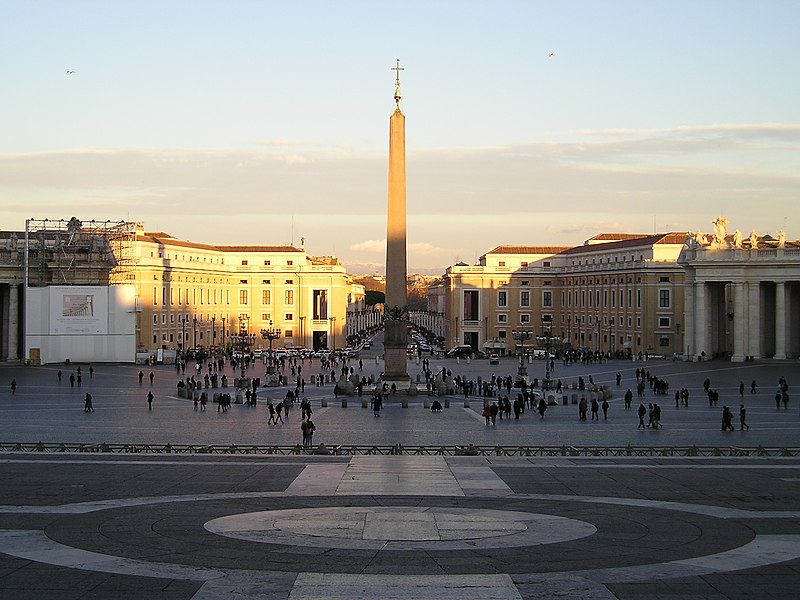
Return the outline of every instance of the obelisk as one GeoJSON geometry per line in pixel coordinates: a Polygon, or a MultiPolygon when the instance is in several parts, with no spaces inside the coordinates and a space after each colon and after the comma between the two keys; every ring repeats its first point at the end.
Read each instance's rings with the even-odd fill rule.
{"type": "Polygon", "coordinates": [[[387,224],[386,269],[386,291],[384,321],[384,353],[385,367],[382,381],[390,384],[394,383],[398,390],[408,390],[410,380],[407,370],[408,317],[407,300],[406,209],[405,129],[405,118],[400,109],[399,104],[401,96],[399,74],[402,69],[398,59],[396,67],[392,68],[396,73],[394,100],[397,106],[390,118],[387,224]]]}

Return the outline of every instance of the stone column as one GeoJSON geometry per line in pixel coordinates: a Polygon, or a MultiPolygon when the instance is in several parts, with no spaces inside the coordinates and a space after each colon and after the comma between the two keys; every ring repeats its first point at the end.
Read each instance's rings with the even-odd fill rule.
{"type": "Polygon", "coordinates": [[[8,334],[8,353],[7,357],[9,361],[19,360],[19,355],[18,342],[20,317],[19,310],[19,284],[10,284],[9,303],[8,334]]]}
{"type": "Polygon", "coordinates": [[[747,317],[748,342],[746,348],[746,355],[758,358],[763,356],[761,340],[761,290],[760,281],[756,280],[749,283],[748,290],[748,294],[746,310],[748,314],[747,317]]]}
{"type": "Polygon", "coordinates": [[[783,281],[775,281],[776,288],[775,325],[775,352],[774,359],[779,360],[784,360],[787,358],[786,351],[786,336],[787,332],[786,321],[786,283],[783,281]]]}
{"type": "Polygon", "coordinates": [[[686,282],[684,289],[685,296],[684,303],[684,316],[685,320],[684,327],[684,339],[682,351],[684,352],[685,360],[694,360],[695,350],[695,330],[696,332],[695,319],[696,301],[694,291],[694,282],[686,282]]]}
{"type": "Polygon", "coordinates": [[[733,344],[733,353],[731,357],[731,362],[742,362],[745,360],[746,310],[744,301],[747,288],[746,284],[740,282],[732,284],[734,296],[734,310],[733,333],[734,337],[733,344]]]}
{"type": "Polygon", "coordinates": [[[398,106],[390,118],[390,133],[387,226],[386,281],[384,354],[385,366],[383,381],[392,383],[399,389],[408,389],[410,382],[407,367],[407,345],[408,341],[407,300],[406,213],[405,129],[405,118],[400,110],[398,106]]]}
{"type": "Polygon", "coordinates": [[[708,345],[708,312],[705,282],[695,282],[695,329],[694,360],[701,360],[701,353],[706,352],[706,358],[709,358],[707,349],[708,345]]]}

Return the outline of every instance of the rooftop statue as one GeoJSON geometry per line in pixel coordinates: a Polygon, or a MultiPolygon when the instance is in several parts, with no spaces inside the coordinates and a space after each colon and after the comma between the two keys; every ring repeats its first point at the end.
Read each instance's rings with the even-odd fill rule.
{"type": "Polygon", "coordinates": [[[729,222],[725,217],[720,216],[712,222],[714,225],[714,238],[713,243],[714,247],[720,247],[727,246],[726,236],[727,238],[727,226],[729,222]]]}

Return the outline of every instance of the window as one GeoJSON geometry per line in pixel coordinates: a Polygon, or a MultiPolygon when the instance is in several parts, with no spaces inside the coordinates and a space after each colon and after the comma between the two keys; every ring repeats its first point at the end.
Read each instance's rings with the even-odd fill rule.
{"type": "Polygon", "coordinates": [[[271,262],[270,260],[264,260],[264,265],[266,266],[270,266],[271,262]]]}
{"type": "Polygon", "coordinates": [[[526,261],[522,261],[521,263],[521,267],[523,267],[523,268],[528,266],[528,262],[526,261]]]}
{"type": "Polygon", "coordinates": [[[479,316],[479,296],[477,290],[466,290],[464,293],[464,310],[463,317],[465,321],[477,321],[479,316]]]}
{"type": "Polygon", "coordinates": [[[262,284],[267,285],[271,284],[269,279],[264,279],[266,280],[262,280],[262,284]]]}
{"type": "Polygon", "coordinates": [[[498,291],[498,307],[506,307],[507,305],[507,292],[505,291],[498,291]]]}
{"type": "Polygon", "coordinates": [[[669,308],[671,303],[670,302],[670,289],[659,289],[659,308],[669,308]]]}
{"type": "Polygon", "coordinates": [[[288,322],[294,321],[293,320],[293,313],[285,313],[284,320],[288,322]]]}
{"type": "Polygon", "coordinates": [[[498,264],[499,267],[505,267],[506,265],[505,261],[499,261],[498,264]]]}
{"type": "Polygon", "coordinates": [[[327,320],[328,316],[328,309],[327,290],[313,290],[313,320],[327,320]]]}
{"type": "Polygon", "coordinates": [[[172,312],[170,315],[170,324],[174,324],[175,322],[174,316],[175,318],[175,316],[172,312]]]}
{"type": "Polygon", "coordinates": [[[530,307],[530,292],[526,290],[520,292],[520,306],[523,307],[530,307]]]}
{"type": "Polygon", "coordinates": [[[241,279],[240,282],[240,284],[248,284],[248,280],[246,279],[241,279]]]}
{"type": "Polygon", "coordinates": [[[287,305],[293,305],[294,303],[294,291],[292,290],[286,290],[285,293],[284,304],[287,305]]]}
{"type": "Polygon", "coordinates": [[[157,288],[153,288],[153,302],[152,300],[153,305],[157,305],[158,303],[158,292],[157,288]]]}
{"type": "Polygon", "coordinates": [[[285,281],[285,285],[293,285],[293,279],[288,279],[286,280],[285,281]]]}
{"type": "Polygon", "coordinates": [[[637,297],[636,306],[637,308],[641,308],[641,290],[639,289],[637,289],[637,297]]]}
{"type": "Polygon", "coordinates": [[[293,338],[293,330],[291,329],[285,329],[284,332],[284,336],[287,338],[293,338]]]}
{"type": "Polygon", "coordinates": [[[243,260],[242,259],[241,264],[244,266],[248,265],[248,260],[243,260]]]}
{"type": "Polygon", "coordinates": [[[668,283],[670,280],[671,279],[667,276],[663,276],[659,278],[659,282],[662,283],[668,283]]]}
{"type": "Polygon", "coordinates": [[[269,313],[262,313],[261,315],[261,319],[263,322],[267,322],[271,320],[271,314],[269,313]]]}
{"type": "Polygon", "coordinates": [[[552,291],[544,291],[543,294],[542,301],[542,305],[545,307],[551,307],[553,306],[552,297],[552,291]]]}
{"type": "Polygon", "coordinates": [[[545,268],[549,268],[551,266],[551,262],[549,261],[543,261],[543,267],[545,268]]]}
{"type": "Polygon", "coordinates": [[[671,319],[668,317],[659,317],[658,322],[658,326],[661,328],[669,328],[670,326],[671,319]]]}
{"type": "Polygon", "coordinates": [[[521,315],[520,316],[520,324],[526,324],[530,323],[530,315],[528,314],[523,314],[521,315]]]}
{"type": "Polygon", "coordinates": [[[153,316],[153,324],[156,325],[158,324],[158,316],[159,315],[155,314],[153,316]]]}
{"type": "Polygon", "coordinates": [[[506,336],[506,331],[504,330],[499,330],[498,333],[499,338],[504,339],[508,336],[506,336]]]}
{"type": "Polygon", "coordinates": [[[529,286],[529,281],[527,280],[523,280],[522,282],[521,280],[521,285],[524,286],[529,286]]]}
{"type": "Polygon", "coordinates": [[[288,260],[287,263],[288,266],[292,266],[293,265],[293,261],[292,260],[288,260]]]}
{"type": "Polygon", "coordinates": [[[664,336],[659,338],[659,346],[662,347],[669,347],[670,345],[670,341],[669,337],[664,336]]]}
{"type": "Polygon", "coordinates": [[[507,314],[502,313],[497,315],[497,322],[500,323],[508,323],[508,314],[507,314]]]}
{"type": "Polygon", "coordinates": [[[246,290],[240,290],[239,293],[239,304],[242,305],[247,305],[248,303],[248,291],[246,290]]]}
{"type": "Polygon", "coordinates": [[[263,305],[267,305],[271,304],[271,291],[269,290],[262,290],[262,303],[263,305]]]}

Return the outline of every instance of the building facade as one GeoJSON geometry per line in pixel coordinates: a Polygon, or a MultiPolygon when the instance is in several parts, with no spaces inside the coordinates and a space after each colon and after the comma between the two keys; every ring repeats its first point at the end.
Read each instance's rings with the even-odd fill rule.
{"type": "Polygon", "coordinates": [[[502,354],[520,353],[531,347],[563,346],[624,356],[657,355],[697,360],[725,355],[735,361],[749,358],[791,358],[800,356],[800,244],[784,242],[781,248],[769,236],[759,237],[754,248],[735,247],[734,235],[715,247],[710,238],[705,245],[694,246],[687,231],[662,234],[601,234],[576,247],[499,246],[481,257],[478,265],[454,264],[428,291],[428,313],[440,316],[442,333],[449,347],[462,344],[502,354]]]}
{"type": "MultiPolygon", "coordinates": [[[[0,350],[4,361],[59,361],[67,359],[63,345],[48,353],[46,346],[55,344],[54,334],[63,335],[54,324],[53,300],[33,290],[61,287],[59,298],[69,294],[69,287],[131,288],[133,299],[129,308],[109,304],[108,321],[116,336],[133,336],[129,360],[133,363],[137,353],[156,353],[160,350],[183,350],[196,347],[230,347],[239,334],[255,335],[253,349],[270,347],[263,330],[281,331],[273,342],[273,348],[344,348],[348,316],[366,314],[364,286],[353,282],[336,257],[315,257],[294,246],[227,246],[202,244],[174,238],[166,233],[147,233],[139,223],[84,222],[74,219],[29,221],[24,232],[0,232],[0,350]],[[24,324],[26,311],[40,321],[47,314],[50,322],[24,324]],[[123,332],[116,330],[129,313],[131,325],[123,332]]],[[[97,356],[71,356],[72,360],[110,361],[111,352],[97,350],[97,356]]],[[[115,300],[119,295],[110,288],[106,296],[115,300]]],[[[102,348],[102,339],[91,347],[102,348]]],[[[122,360],[116,351],[113,360],[122,360]]]]}
{"type": "Polygon", "coordinates": [[[253,348],[267,348],[269,344],[261,332],[267,329],[280,330],[280,335],[274,342],[274,348],[344,348],[347,315],[364,308],[364,286],[353,283],[342,264],[335,257],[312,257],[301,248],[290,246],[230,246],[201,244],[177,239],[163,233],[147,233],[139,229],[135,241],[136,268],[128,273],[129,283],[135,283],[138,301],[137,344],[141,352],[161,348],[180,350],[199,347],[228,347],[233,341],[232,335],[251,334],[257,336],[253,348]]]}

